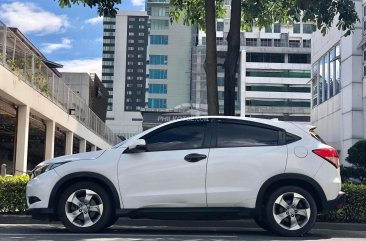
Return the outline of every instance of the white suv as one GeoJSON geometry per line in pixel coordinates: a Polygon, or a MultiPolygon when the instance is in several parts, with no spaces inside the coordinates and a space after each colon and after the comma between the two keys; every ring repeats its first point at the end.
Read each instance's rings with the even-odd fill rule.
{"type": "Polygon", "coordinates": [[[146,131],[107,150],[60,157],[40,163],[33,171],[32,177],[27,187],[28,212],[35,218],[49,218],[53,220],[61,220],[68,229],[75,232],[94,232],[99,231],[113,224],[119,217],[169,219],[239,219],[251,216],[263,228],[285,236],[299,236],[309,231],[314,225],[317,214],[341,206],[344,201],[344,195],[341,191],[341,183],[338,154],[334,148],[325,144],[314,131],[314,127],[279,121],[247,118],[225,117],[219,116],[182,119],[164,124],[146,131]]]}

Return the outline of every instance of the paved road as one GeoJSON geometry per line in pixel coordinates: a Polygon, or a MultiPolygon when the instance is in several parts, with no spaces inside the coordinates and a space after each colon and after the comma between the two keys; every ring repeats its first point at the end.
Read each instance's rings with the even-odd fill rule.
{"type": "Polygon", "coordinates": [[[311,233],[302,238],[286,238],[273,236],[272,234],[256,227],[247,227],[243,228],[239,227],[193,227],[189,225],[185,227],[175,226],[129,226],[117,225],[113,226],[102,233],[94,234],[74,234],[69,232],[59,223],[53,224],[0,224],[0,240],[13,241],[21,240],[38,241],[76,240],[89,241],[112,241],[116,240],[129,241],[138,241],[142,240],[153,241],[161,241],[165,240],[172,241],[198,241],[211,240],[215,241],[222,240],[261,240],[265,241],[276,240],[322,240],[333,241],[337,240],[353,241],[366,240],[366,231],[352,231],[342,230],[320,229],[313,229],[311,233]]]}

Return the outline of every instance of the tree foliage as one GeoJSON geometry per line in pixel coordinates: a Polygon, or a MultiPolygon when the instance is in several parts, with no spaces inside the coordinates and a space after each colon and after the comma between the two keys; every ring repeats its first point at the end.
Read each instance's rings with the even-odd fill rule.
{"type": "Polygon", "coordinates": [[[87,6],[91,8],[96,7],[98,8],[98,12],[100,16],[115,16],[117,12],[118,8],[115,6],[123,1],[121,0],[57,0],[61,8],[62,7],[70,7],[75,4],[79,5],[80,4],[87,6]]]}
{"type": "MultiPolygon", "coordinates": [[[[314,22],[316,27],[320,30],[322,34],[326,34],[327,30],[333,25],[334,19],[338,29],[346,32],[345,35],[349,35],[355,28],[355,24],[359,19],[355,7],[355,3],[351,0],[265,0],[261,1],[255,0],[241,0],[241,11],[242,9],[241,20],[242,28],[250,28],[254,25],[260,28],[270,25],[276,22],[283,23],[290,23],[300,21],[300,15],[304,21],[309,21],[314,22]]],[[[204,0],[171,0],[170,15],[171,21],[176,21],[183,18],[185,25],[198,25],[201,29],[205,29],[204,20],[205,15],[204,6],[204,0]]],[[[225,9],[223,6],[223,0],[216,0],[217,12],[216,10],[217,17],[221,17],[225,15],[225,9]]]]}
{"type": "Polygon", "coordinates": [[[361,182],[366,183],[366,140],[360,140],[351,147],[348,151],[348,156],[346,159],[349,163],[353,165],[353,166],[348,167],[344,167],[342,168],[343,176],[347,179],[351,178],[360,180],[361,182]]]}

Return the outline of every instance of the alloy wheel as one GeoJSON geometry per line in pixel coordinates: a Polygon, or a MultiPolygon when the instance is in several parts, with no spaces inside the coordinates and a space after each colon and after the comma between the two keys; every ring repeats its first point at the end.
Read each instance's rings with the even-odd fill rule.
{"type": "Polygon", "coordinates": [[[81,189],[72,193],[68,198],[65,204],[65,212],[66,216],[71,223],[76,226],[86,228],[84,227],[89,227],[97,223],[102,216],[103,212],[103,202],[100,196],[95,192],[91,190],[87,189],[81,189]]]}
{"type": "Polygon", "coordinates": [[[273,205],[273,216],[277,224],[283,228],[287,230],[297,230],[305,226],[308,222],[310,218],[311,214],[310,206],[308,202],[305,197],[298,193],[294,192],[288,192],[279,196],[275,201],[273,205]]]}

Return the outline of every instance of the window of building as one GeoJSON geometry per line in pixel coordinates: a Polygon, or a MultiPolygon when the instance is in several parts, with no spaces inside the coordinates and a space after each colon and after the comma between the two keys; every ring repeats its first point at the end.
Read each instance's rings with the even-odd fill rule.
{"type": "Polygon", "coordinates": [[[126,102],[129,103],[133,102],[132,101],[132,99],[130,98],[126,98],[126,102]]]}
{"type": "Polygon", "coordinates": [[[285,70],[273,71],[253,70],[250,70],[246,71],[246,76],[251,77],[262,77],[281,78],[309,78],[312,76],[311,75],[310,71],[304,70],[303,71],[299,70],[285,70]]]}
{"type": "Polygon", "coordinates": [[[138,47],[138,51],[144,51],[144,47],[138,47]]]}
{"type": "Polygon", "coordinates": [[[143,73],[145,71],[142,69],[137,69],[138,74],[139,73],[143,73]]]}
{"type": "Polygon", "coordinates": [[[178,150],[195,149],[202,148],[204,137],[205,130],[208,123],[200,122],[195,123],[189,123],[175,127],[170,128],[159,132],[150,136],[144,138],[146,141],[147,151],[165,151],[178,150]]]}
{"type": "Polygon", "coordinates": [[[311,39],[306,40],[305,38],[303,41],[303,47],[306,48],[311,48],[311,39]]]}
{"type": "MultiPolygon", "coordinates": [[[[133,80],[133,77],[131,76],[127,76],[127,80],[133,80]]],[[[131,84],[127,84],[127,87],[133,87],[128,85],[133,85],[131,84]]]]}
{"type": "Polygon", "coordinates": [[[141,54],[137,54],[139,55],[136,57],[141,58],[143,58],[145,56],[141,54]]]}
{"type": "Polygon", "coordinates": [[[293,33],[300,33],[300,24],[294,24],[293,27],[293,33]]]}
{"type": "Polygon", "coordinates": [[[130,36],[134,36],[134,32],[129,32],[128,35],[130,36]]]}
{"type": "Polygon", "coordinates": [[[135,79],[139,80],[143,80],[144,78],[140,76],[139,76],[135,79]]]}
{"type": "Polygon", "coordinates": [[[133,65],[133,62],[132,61],[128,61],[127,64],[128,65],[133,65]]]}
{"type": "Polygon", "coordinates": [[[143,88],[144,86],[141,84],[137,84],[138,89],[139,88],[143,88]]]}
{"type": "Polygon", "coordinates": [[[169,20],[161,19],[152,19],[151,22],[151,29],[154,30],[168,30],[169,28],[169,20]]]}
{"type": "Polygon", "coordinates": [[[132,95],[133,92],[131,91],[126,91],[127,96],[128,95],[132,95]]]}
{"type": "Polygon", "coordinates": [[[129,43],[134,43],[134,40],[133,39],[129,39],[128,42],[129,43]]]}
{"type": "Polygon", "coordinates": [[[255,38],[247,38],[245,39],[246,43],[246,46],[257,46],[257,39],[255,38]]]}
{"type": "Polygon", "coordinates": [[[129,29],[131,29],[135,26],[131,24],[130,26],[129,24],[129,29]]]}
{"type": "Polygon", "coordinates": [[[142,62],[137,62],[137,65],[141,66],[141,65],[145,64],[142,62]]]}
{"type": "Polygon", "coordinates": [[[127,57],[130,58],[134,58],[134,54],[128,54],[127,57]]]}
{"type": "Polygon", "coordinates": [[[140,36],[144,36],[144,34],[145,33],[141,32],[137,35],[140,36]]]}
{"type": "Polygon", "coordinates": [[[139,45],[140,44],[142,44],[146,41],[142,40],[138,40],[139,45]]]}
{"type": "Polygon", "coordinates": [[[145,18],[139,18],[139,22],[144,22],[145,20],[145,18]]]}
{"type": "Polygon", "coordinates": [[[310,54],[288,54],[288,63],[293,63],[310,64],[311,62],[311,58],[310,54]]]}
{"type": "Polygon", "coordinates": [[[250,125],[244,124],[225,122],[219,122],[217,132],[217,147],[237,147],[260,146],[271,146],[279,144],[279,135],[278,130],[267,128],[250,125]]]}
{"type": "Polygon", "coordinates": [[[303,24],[303,33],[311,34],[313,31],[313,24],[303,24]]]}
{"type": "Polygon", "coordinates": [[[133,51],[134,49],[134,47],[128,47],[128,50],[133,51]]]}
{"type": "Polygon", "coordinates": [[[246,61],[249,62],[257,62],[276,63],[285,63],[285,56],[284,54],[274,53],[258,53],[254,52],[250,53],[247,52],[246,57],[246,61]]]}
{"type": "Polygon", "coordinates": [[[216,29],[218,31],[224,31],[224,22],[217,22],[216,29]]]}
{"type": "Polygon", "coordinates": [[[154,94],[167,94],[167,84],[149,84],[148,92],[154,94]]]}
{"type": "Polygon", "coordinates": [[[167,79],[167,70],[157,69],[150,69],[149,71],[149,75],[150,79],[167,79]]]}
{"type": "Polygon", "coordinates": [[[132,22],[136,20],[135,19],[134,17],[129,17],[128,20],[132,22]]]}
{"type": "Polygon", "coordinates": [[[151,16],[156,17],[168,17],[169,15],[169,8],[167,7],[153,7],[155,6],[151,7],[151,16]]]}
{"type": "Polygon", "coordinates": [[[168,60],[168,56],[166,55],[150,55],[149,58],[149,64],[154,65],[167,65],[168,60]]]}
{"type": "Polygon", "coordinates": [[[289,40],[289,47],[295,47],[296,48],[301,47],[301,45],[300,40],[289,40]]]}
{"type": "Polygon", "coordinates": [[[132,106],[126,106],[126,110],[132,110],[133,109],[132,106]]]}
{"type": "Polygon", "coordinates": [[[145,26],[143,25],[139,25],[139,29],[145,29],[145,26]]]}
{"type": "Polygon", "coordinates": [[[251,106],[258,106],[277,107],[310,107],[310,101],[301,99],[262,99],[258,98],[254,99],[249,99],[249,97],[246,101],[246,105],[251,106]]]}
{"type": "Polygon", "coordinates": [[[133,69],[127,69],[127,72],[130,73],[134,72],[133,69]]]}
{"type": "Polygon", "coordinates": [[[151,35],[150,38],[150,44],[161,45],[167,45],[168,43],[168,36],[166,35],[151,35]]]}
{"type": "Polygon", "coordinates": [[[274,26],[274,33],[281,33],[281,24],[279,23],[275,23],[274,26]]]}
{"type": "Polygon", "coordinates": [[[266,25],[265,28],[265,33],[272,33],[272,29],[270,25],[266,25]]]}
{"type": "Polygon", "coordinates": [[[153,98],[149,98],[148,101],[148,108],[167,108],[167,100],[165,99],[159,99],[153,98]]]}
{"type": "Polygon", "coordinates": [[[272,39],[260,39],[261,45],[262,46],[271,47],[272,45],[272,39]]]}

